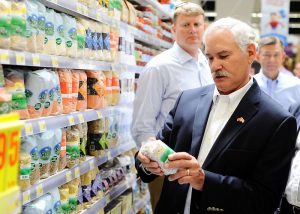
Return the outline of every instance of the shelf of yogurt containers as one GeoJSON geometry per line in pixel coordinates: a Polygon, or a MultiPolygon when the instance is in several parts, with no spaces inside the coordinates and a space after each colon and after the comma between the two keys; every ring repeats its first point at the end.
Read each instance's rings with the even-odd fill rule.
{"type": "Polygon", "coordinates": [[[60,0],[38,0],[47,6],[61,12],[75,16],[85,17],[102,22],[103,23],[117,28],[123,30],[128,34],[133,34],[135,38],[145,43],[158,47],[170,48],[172,45],[171,43],[172,39],[167,41],[162,40],[163,37],[158,38],[156,34],[152,31],[150,32],[143,28],[139,28],[139,23],[137,17],[137,11],[130,2],[121,0],[115,1],[115,4],[109,5],[111,1],[107,1],[108,5],[104,1],[102,6],[98,1],[93,0],[89,1],[80,0],[76,1],[60,0]]]}
{"type": "Polygon", "coordinates": [[[118,213],[129,214],[138,213],[143,210],[147,212],[141,212],[142,213],[152,213],[151,205],[150,200],[150,195],[148,189],[145,189],[144,192],[137,194],[135,188],[138,186],[136,181],[135,175],[128,175],[125,180],[117,186],[111,190],[110,194],[105,195],[102,199],[93,204],[93,206],[86,210],[81,213],[88,214],[92,214],[97,213],[104,208],[105,213],[118,213]]]}
{"type": "MultiPolygon", "coordinates": [[[[37,67],[58,68],[78,69],[91,70],[103,70],[126,71],[138,73],[142,72],[143,66],[129,65],[116,62],[110,62],[91,60],[74,58],[63,56],[52,55],[39,53],[33,53],[25,51],[17,51],[4,49],[0,49],[0,64],[9,65],[14,65],[33,66],[37,67]]],[[[125,59],[120,59],[120,61],[125,62],[125,59]]]]}
{"type": "MultiPolygon", "coordinates": [[[[66,213],[79,212],[85,209],[92,208],[94,205],[104,207],[108,202],[121,194],[130,187],[130,184],[136,179],[130,172],[133,166],[131,160],[128,160],[134,158],[127,155],[132,156],[134,153],[130,150],[126,155],[120,156],[100,166],[92,166],[89,164],[85,164],[85,173],[80,171],[82,167],[75,167],[75,172],[71,172],[63,177],[64,182],[56,183],[50,191],[43,192],[44,189],[40,188],[36,189],[36,194],[39,194],[39,197],[29,203],[26,203],[23,207],[23,214],[33,213],[33,211],[40,211],[40,213],[46,213],[50,210],[56,213],[66,213]],[[77,176],[76,173],[76,168],[77,170],[77,176]],[[64,184],[60,186],[59,184],[64,184]]],[[[50,179],[54,182],[58,182],[54,179],[50,179]]],[[[23,194],[23,201],[24,199],[24,192],[23,194]]],[[[126,150],[130,148],[129,146],[126,150]]]]}
{"type": "MultiPolygon", "coordinates": [[[[131,188],[132,188],[133,184],[135,181],[136,180],[136,176],[134,174],[130,174],[126,176],[125,180],[124,180],[119,184],[111,189],[111,191],[104,195],[104,197],[96,202],[97,203],[92,204],[92,206],[82,212],[82,214],[92,214],[100,212],[98,211],[106,207],[111,202],[116,199],[120,196],[127,190],[131,188]]],[[[130,210],[122,210],[122,213],[128,213],[126,212],[130,210]]],[[[105,209],[110,209],[109,207],[105,209]]]]}
{"type": "MultiPolygon", "coordinates": [[[[4,21],[0,26],[1,30],[0,45],[1,50],[0,60],[2,64],[10,64],[49,67],[59,67],[81,69],[107,69],[122,68],[139,72],[141,68],[139,65],[143,65],[159,52],[158,51],[140,44],[134,44],[134,39],[132,34],[128,33],[128,29],[110,26],[90,19],[83,18],[77,13],[78,17],[74,18],[64,13],[59,13],[47,8],[38,1],[29,0],[25,3],[21,1],[15,2],[11,2],[4,0],[0,0],[1,8],[0,16],[4,21]],[[7,49],[16,50],[14,51],[8,51],[7,49]],[[137,62],[142,60],[141,64],[137,62]],[[137,63],[138,67],[134,67],[137,63]]],[[[141,33],[140,37],[147,40],[147,36],[141,33]]],[[[148,30],[144,29],[145,32],[152,33],[148,30]]],[[[157,32],[158,36],[165,37],[157,32]]],[[[156,40],[153,44],[159,44],[156,40]]],[[[149,24],[145,24],[149,29],[149,24]]],[[[160,26],[156,23],[156,27],[160,26]]],[[[151,28],[153,32],[155,28],[151,28]]],[[[93,9],[88,10],[93,12],[93,9]]]]}
{"type": "Polygon", "coordinates": [[[122,143],[119,147],[115,148],[109,149],[100,157],[87,156],[85,161],[74,167],[70,169],[65,169],[47,178],[41,180],[27,189],[22,192],[22,204],[24,205],[38,198],[53,189],[69,182],[77,178],[91,170],[103,164],[109,160],[111,160],[121,154],[135,148],[135,144],[132,142],[125,142],[127,143],[122,143]]]}

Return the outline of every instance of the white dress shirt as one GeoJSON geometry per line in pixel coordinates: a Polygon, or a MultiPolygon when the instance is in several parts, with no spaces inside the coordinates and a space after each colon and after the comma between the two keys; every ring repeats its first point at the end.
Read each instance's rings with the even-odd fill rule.
{"type": "Polygon", "coordinates": [[[199,49],[198,60],[195,59],[185,51],[176,43],[174,43],[173,47],[154,57],[146,66],[139,78],[136,96],[134,101],[132,129],[132,134],[135,140],[138,145],[150,137],[155,137],[162,127],[169,112],[173,107],[179,94],[184,90],[212,84],[213,82],[208,64],[206,59],[202,52],[199,49]]]}
{"type": "Polygon", "coordinates": [[[296,77],[291,76],[283,74],[279,71],[278,77],[274,80],[269,79],[268,77],[263,74],[262,69],[259,73],[254,76],[257,82],[261,89],[275,100],[281,104],[285,109],[289,109],[290,105],[300,100],[300,80],[296,77]]]}
{"type": "MultiPolygon", "coordinates": [[[[253,83],[253,78],[251,78],[249,82],[244,86],[238,90],[228,95],[221,95],[215,86],[213,97],[213,105],[211,109],[205,131],[203,139],[201,145],[198,157],[198,161],[201,167],[205,160],[217,138],[233,113],[242,99],[253,83]]],[[[192,187],[190,185],[188,192],[184,212],[184,214],[189,214],[190,212],[191,195],[192,191],[192,187]]]]}
{"type": "Polygon", "coordinates": [[[297,151],[293,159],[291,168],[285,192],[287,201],[291,204],[295,206],[300,207],[300,149],[300,134],[299,132],[297,139],[296,146],[298,150],[297,151]]]}

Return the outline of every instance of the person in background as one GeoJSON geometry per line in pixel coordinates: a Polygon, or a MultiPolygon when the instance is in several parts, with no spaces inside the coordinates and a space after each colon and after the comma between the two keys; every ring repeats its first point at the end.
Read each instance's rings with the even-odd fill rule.
{"type": "MultiPolygon", "coordinates": [[[[256,54],[255,34],[252,28],[244,22],[231,18],[222,18],[210,25],[204,33],[203,38],[206,56],[207,56],[215,84],[185,91],[180,94],[174,107],[169,114],[164,125],[157,138],[165,143],[176,152],[168,156],[168,161],[163,167],[177,169],[176,173],[165,178],[162,193],[154,213],[160,214],[165,213],[203,214],[214,213],[239,214],[270,214],[274,212],[279,203],[287,181],[290,165],[294,152],[296,136],[296,119],[261,90],[255,80],[250,76],[249,71],[256,54]]],[[[135,164],[142,181],[150,182],[163,174],[157,162],[149,159],[138,151],[135,164]]]]}
{"type": "MultiPolygon", "coordinates": [[[[173,47],[154,57],[146,66],[139,78],[134,104],[133,111],[132,134],[139,147],[142,142],[155,137],[158,132],[162,127],[169,112],[174,105],[179,94],[184,90],[207,85],[213,83],[208,64],[205,57],[199,48],[200,46],[205,23],[204,20],[204,11],[199,5],[185,2],[179,5],[174,11],[172,31],[175,42],[173,47]]],[[[163,179],[157,179],[154,183],[150,184],[150,189],[152,204],[154,208],[159,196],[163,179]]]]}
{"type": "Polygon", "coordinates": [[[300,78],[300,62],[297,62],[295,65],[294,69],[293,70],[294,75],[299,78],[300,78]]]}
{"type": "Polygon", "coordinates": [[[299,152],[300,146],[300,135],[299,131],[300,127],[300,101],[298,101],[298,102],[292,105],[289,110],[296,118],[297,122],[298,134],[296,145],[296,152],[292,162],[292,164],[286,188],[284,197],[282,199],[281,203],[280,214],[300,214],[300,150],[299,152]]]}
{"type": "Polygon", "coordinates": [[[286,56],[284,60],[283,64],[280,68],[279,71],[284,74],[287,75],[294,77],[294,75],[292,71],[293,61],[293,59],[289,57],[285,54],[286,56]]]}
{"type": "Polygon", "coordinates": [[[253,76],[258,73],[259,73],[259,72],[261,68],[260,64],[259,64],[255,59],[251,65],[250,71],[250,75],[253,76]]]}
{"type": "Polygon", "coordinates": [[[290,105],[300,100],[300,80],[292,76],[282,74],[279,70],[282,65],[285,58],[285,55],[282,42],[281,40],[275,37],[266,37],[261,39],[258,46],[258,50],[257,59],[261,65],[261,71],[257,74],[254,77],[262,90],[270,96],[277,101],[287,110],[290,106],[290,105]]]}

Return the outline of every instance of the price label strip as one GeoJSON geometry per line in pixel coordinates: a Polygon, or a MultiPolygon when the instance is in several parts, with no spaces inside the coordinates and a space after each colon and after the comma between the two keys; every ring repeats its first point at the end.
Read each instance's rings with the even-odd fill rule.
{"type": "Polygon", "coordinates": [[[40,132],[45,132],[47,129],[46,124],[44,120],[38,122],[40,132]]]}
{"type": "Polygon", "coordinates": [[[9,52],[5,50],[4,51],[0,51],[0,63],[5,64],[9,64],[10,62],[9,56],[9,52]]]}
{"type": "Polygon", "coordinates": [[[25,131],[25,135],[27,136],[28,135],[32,135],[33,134],[33,130],[32,123],[27,123],[24,125],[25,131]]]}
{"type": "Polygon", "coordinates": [[[16,53],[16,64],[19,65],[25,65],[25,54],[23,53],[16,53]]]}

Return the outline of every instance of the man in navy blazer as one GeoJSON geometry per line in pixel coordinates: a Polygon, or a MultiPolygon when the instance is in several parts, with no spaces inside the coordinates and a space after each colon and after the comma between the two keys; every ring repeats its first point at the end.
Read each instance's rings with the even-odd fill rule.
{"type": "MultiPolygon", "coordinates": [[[[249,74],[250,67],[256,55],[255,35],[251,27],[241,21],[231,18],[223,18],[210,25],[204,34],[203,38],[205,49],[205,53],[208,59],[215,85],[184,91],[179,97],[174,107],[169,114],[163,128],[156,137],[172,148],[176,153],[168,155],[168,163],[163,166],[167,168],[178,168],[177,172],[165,178],[161,196],[155,211],[157,214],[169,213],[199,214],[212,213],[243,214],[270,214],[274,212],[279,202],[287,181],[291,159],[293,157],[296,138],[296,119],[286,111],[261,90],[256,82],[249,74]]],[[[136,161],[136,167],[139,175],[144,182],[150,182],[163,173],[157,162],[151,160],[142,154],[137,152],[136,161]]]]}

